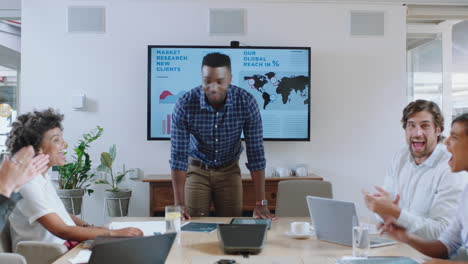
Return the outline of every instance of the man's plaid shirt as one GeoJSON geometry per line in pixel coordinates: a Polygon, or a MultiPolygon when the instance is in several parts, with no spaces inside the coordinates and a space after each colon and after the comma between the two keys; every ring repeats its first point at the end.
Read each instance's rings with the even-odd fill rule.
{"type": "Polygon", "coordinates": [[[247,166],[250,171],[264,170],[266,163],[264,154],[262,122],[259,108],[255,98],[245,90],[236,86],[230,85],[227,92],[227,98],[224,107],[217,111],[207,102],[205,95],[201,86],[194,88],[182,96],[178,101],[173,110],[171,126],[171,158],[170,163],[171,169],[186,171],[188,166],[188,156],[195,158],[212,167],[219,167],[237,161],[243,149],[241,142],[241,134],[244,133],[248,161],[247,166]]]}

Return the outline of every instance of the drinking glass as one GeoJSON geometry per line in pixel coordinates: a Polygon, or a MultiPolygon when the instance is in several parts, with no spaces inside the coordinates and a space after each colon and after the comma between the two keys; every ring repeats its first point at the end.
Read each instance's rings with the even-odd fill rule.
{"type": "Polygon", "coordinates": [[[179,206],[167,206],[166,205],[165,210],[166,234],[167,233],[176,232],[180,232],[181,228],[181,226],[182,208],[179,206]]]}
{"type": "Polygon", "coordinates": [[[353,257],[367,258],[368,256],[370,246],[369,233],[369,227],[366,225],[358,225],[353,227],[353,257]]]}

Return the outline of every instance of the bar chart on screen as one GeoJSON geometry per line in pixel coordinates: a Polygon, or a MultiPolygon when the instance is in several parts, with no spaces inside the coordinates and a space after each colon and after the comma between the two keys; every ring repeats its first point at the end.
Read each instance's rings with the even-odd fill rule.
{"type": "Polygon", "coordinates": [[[166,119],[161,120],[161,133],[164,135],[170,135],[171,131],[171,116],[172,115],[168,114],[166,115],[166,119]]]}

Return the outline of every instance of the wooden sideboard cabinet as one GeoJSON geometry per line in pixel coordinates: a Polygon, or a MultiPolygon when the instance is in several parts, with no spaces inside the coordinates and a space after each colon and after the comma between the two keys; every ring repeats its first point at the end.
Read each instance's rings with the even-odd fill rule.
{"type": "MultiPolygon", "coordinates": [[[[174,204],[172,184],[170,175],[148,175],[141,181],[150,183],[150,205],[149,212],[150,216],[164,216],[165,206],[174,204]]],[[[270,178],[265,178],[265,194],[270,211],[275,210],[278,185],[279,181],[290,180],[323,180],[323,178],[314,175],[307,177],[270,178]]],[[[243,213],[252,212],[255,206],[255,187],[250,175],[242,175],[243,189],[243,213]]]]}

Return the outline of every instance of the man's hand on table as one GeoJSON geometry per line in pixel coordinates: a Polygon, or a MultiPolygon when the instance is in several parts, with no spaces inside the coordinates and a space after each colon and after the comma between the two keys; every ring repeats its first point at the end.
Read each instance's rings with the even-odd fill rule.
{"type": "Polygon", "coordinates": [[[189,211],[185,206],[181,205],[180,206],[181,208],[182,220],[190,220],[191,218],[189,211]]]}
{"type": "Polygon", "coordinates": [[[276,219],[275,215],[270,213],[270,212],[267,206],[256,205],[253,212],[253,217],[257,219],[276,219]]]}

